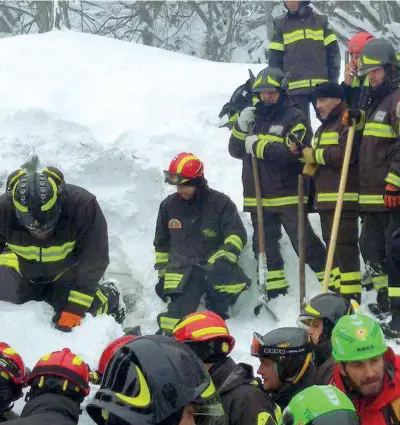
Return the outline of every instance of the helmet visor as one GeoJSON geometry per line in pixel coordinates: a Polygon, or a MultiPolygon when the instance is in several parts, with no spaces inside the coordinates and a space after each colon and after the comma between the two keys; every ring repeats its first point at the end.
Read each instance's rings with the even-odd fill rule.
{"type": "Polygon", "coordinates": [[[360,421],[358,416],[355,411],[345,410],[335,410],[337,411],[332,411],[321,416],[315,419],[308,423],[308,425],[339,425],[337,424],[344,425],[360,425],[360,421]]]}
{"type": "Polygon", "coordinates": [[[382,65],[372,66],[365,66],[361,65],[358,71],[358,76],[363,76],[367,74],[371,71],[377,70],[378,69],[382,67],[382,65]]]}
{"type": "Polygon", "coordinates": [[[252,356],[259,357],[268,357],[273,358],[278,357],[280,358],[288,356],[295,356],[301,354],[309,353],[312,349],[310,344],[295,347],[297,346],[280,347],[274,344],[270,345],[266,343],[261,335],[255,332],[253,335],[253,340],[251,348],[251,352],[252,356]]]}
{"type": "Polygon", "coordinates": [[[170,171],[164,170],[164,182],[165,182],[172,185],[179,185],[189,181],[189,179],[179,174],[168,172],[170,171]]]}

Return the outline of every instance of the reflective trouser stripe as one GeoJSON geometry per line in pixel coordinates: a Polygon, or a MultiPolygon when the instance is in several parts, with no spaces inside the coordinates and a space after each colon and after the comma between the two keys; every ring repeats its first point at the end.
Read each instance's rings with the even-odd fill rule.
{"type": "Polygon", "coordinates": [[[364,195],[360,194],[359,199],[359,204],[374,205],[384,205],[384,199],[383,195],[364,195]]]}
{"type": "MultiPolygon", "coordinates": [[[[285,196],[287,197],[265,198],[262,199],[262,206],[266,208],[271,207],[280,207],[292,205],[295,205],[299,203],[299,196],[285,196]]],[[[244,197],[244,207],[257,207],[257,201],[255,197],[244,197]]],[[[308,201],[308,196],[304,196],[304,201],[305,205],[308,201]]]]}
{"type": "Polygon", "coordinates": [[[229,236],[224,240],[224,244],[230,243],[231,244],[239,251],[242,251],[243,249],[243,242],[240,237],[234,234],[233,234],[229,236]]]}
{"type": "Polygon", "coordinates": [[[222,250],[219,250],[209,258],[208,262],[212,264],[214,264],[217,259],[223,257],[232,262],[232,263],[236,263],[238,260],[238,256],[235,254],[225,250],[221,249],[222,250]]]}
{"type": "Polygon", "coordinates": [[[340,273],[341,283],[340,288],[340,292],[343,294],[355,293],[354,294],[363,292],[362,291],[361,278],[361,272],[357,271],[355,272],[350,272],[340,273]]]}
{"type": "Polygon", "coordinates": [[[167,330],[172,332],[174,328],[179,321],[180,319],[173,318],[164,316],[160,316],[159,318],[160,326],[161,329],[167,330]]]}
{"type": "Polygon", "coordinates": [[[388,294],[390,298],[400,298],[400,287],[389,287],[388,290],[388,294]]]}
{"type": "Polygon", "coordinates": [[[156,252],[155,254],[156,260],[156,264],[164,264],[168,263],[169,258],[169,254],[168,252],[166,253],[160,252],[156,252]]]}
{"type": "Polygon", "coordinates": [[[222,293],[238,294],[244,290],[246,286],[246,283],[237,283],[239,284],[225,285],[215,285],[214,288],[217,292],[222,293]]]}
{"type": "Polygon", "coordinates": [[[97,312],[98,315],[102,314],[106,314],[108,311],[108,298],[102,293],[100,289],[96,291],[96,296],[98,299],[101,305],[97,312]]]}
{"type": "Polygon", "coordinates": [[[73,302],[73,303],[81,305],[87,308],[90,308],[94,298],[93,296],[90,296],[80,292],[79,291],[71,290],[69,294],[68,301],[69,302],[73,302]]]}
{"type": "Polygon", "coordinates": [[[183,274],[171,273],[165,273],[164,288],[165,289],[176,289],[180,283],[184,275],[183,274]]]}
{"type": "Polygon", "coordinates": [[[343,285],[343,281],[340,287],[340,293],[343,294],[357,294],[362,292],[362,288],[361,283],[359,284],[355,284],[349,285],[351,284],[343,285]]]}
{"type": "Polygon", "coordinates": [[[267,290],[277,289],[281,289],[285,288],[289,286],[283,270],[274,270],[272,271],[268,271],[266,277],[266,282],[265,282],[267,290]]]}
{"type": "Polygon", "coordinates": [[[388,275],[378,275],[380,276],[375,276],[371,279],[375,290],[378,290],[383,289],[388,287],[388,275]]]}

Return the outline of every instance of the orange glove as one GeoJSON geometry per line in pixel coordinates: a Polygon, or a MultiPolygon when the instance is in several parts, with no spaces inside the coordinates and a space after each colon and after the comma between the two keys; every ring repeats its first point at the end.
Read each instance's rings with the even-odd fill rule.
{"type": "Polygon", "coordinates": [[[69,332],[71,331],[73,327],[79,326],[81,324],[81,320],[82,318],[78,315],[69,312],[63,311],[61,314],[59,319],[56,325],[56,328],[64,332],[69,332]]]}
{"type": "Polygon", "coordinates": [[[388,183],[385,188],[384,203],[385,207],[388,208],[395,208],[400,207],[400,189],[394,185],[389,183],[388,183]]]}

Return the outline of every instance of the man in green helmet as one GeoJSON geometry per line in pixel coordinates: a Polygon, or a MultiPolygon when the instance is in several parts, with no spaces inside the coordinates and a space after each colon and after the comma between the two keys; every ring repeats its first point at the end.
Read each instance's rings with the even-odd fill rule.
{"type": "Polygon", "coordinates": [[[357,409],[362,425],[387,425],[400,423],[400,357],[394,354],[391,348],[388,348],[382,331],[377,321],[369,316],[358,314],[342,317],[338,322],[332,332],[332,355],[336,361],[332,383],[334,385],[350,397],[357,409]]]}
{"type": "Polygon", "coordinates": [[[359,425],[360,421],[355,408],[353,404],[345,394],[333,386],[319,386],[315,385],[304,390],[295,396],[284,411],[281,419],[278,425],[292,425],[296,424],[307,425],[359,425]]]}

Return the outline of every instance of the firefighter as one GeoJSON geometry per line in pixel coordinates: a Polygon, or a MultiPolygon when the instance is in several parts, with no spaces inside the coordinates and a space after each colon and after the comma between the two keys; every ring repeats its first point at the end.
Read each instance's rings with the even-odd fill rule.
{"type": "Polygon", "coordinates": [[[298,328],[287,327],[273,330],[263,336],[254,331],[251,349],[251,355],[260,359],[260,365],[257,373],[262,376],[264,390],[270,394],[272,401],[279,405],[282,410],[286,408],[292,398],[298,393],[308,387],[315,384],[316,376],[316,370],[313,361],[313,349],[311,339],[306,330],[298,328]]]}
{"type": "Polygon", "coordinates": [[[314,12],[310,5],[311,1],[283,1],[288,12],[275,20],[273,37],[269,46],[269,66],[280,69],[285,73],[290,73],[289,92],[306,116],[309,123],[310,119],[310,104],[312,100],[312,88],[317,84],[329,81],[338,82],[340,70],[340,52],[337,40],[326,16],[320,15],[314,12]]]}
{"type": "Polygon", "coordinates": [[[222,417],[224,413],[220,400],[210,376],[194,352],[184,344],[180,344],[169,337],[157,335],[139,337],[120,348],[115,354],[107,366],[102,385],[86,408],[90,417],[99,425],[116,425],[120,424],[129,425],[193,425],[201,418],[206,418],[208,423],[213,423],[210,419],[222,417]]]}
{"type": "Polygon", "coordinates": [[[63,174],[54,167],[47,167],[41,172],[29,173],[23,170],[17,170],[8,177],[6,193],[0,196],[0,252],[4,252],[0,256],[0,300],[20,304],[30,300],[47,301],[55,310],[53,321],[59,330],[67,332],[80,325],[85,313],[89,312],[93,315],[104,313],[112,314],[121,324],[125,316],[123,308],[119,306],[119,292],[113,282],[98,283],[109,263],[107,226],[104,216],[94,195],[81,187],[65,183],[63,174]]]}
{"type": "Polygon", "coordinates": [[[332,333],[332,353],[336,362],[332,384],[345,393],[352,400],[360,417],[362,425],[388,425],[400,423],[400,357],[394,354],[393,350],[387,346],[381,327],[377,321],[367,315],[357,314],[343,317],[338,321],[332,333]]]}
{"type": "Polygon", "coordinates": [[[314,362],[317,369],[317,373],[315,383],[318,385],[328,384],[332,378],[334,361],[332,355],[331,336],[333,328],[340,318],[345,315],[354,314],[355,312],[354,308],[350,302],[342,297],[332,293],[324,293],[312,298],[306,305],[301,312],[297,321],[298,326],[307,330],[314,345],[314,362]]]}
{"type": "MultiPolygon", "coordinates": [[[[372,278],[375,288],[378,292],[377,305],[371,305],[371,311],[375,314],[390,311],[387,297],[388,275],[387,258],[393,234],[400,225],[400,144],[399,134],[400,112],[400,66],[394,48],[386,39],[375,39],[365,45],[362,54],[359,75],[368,75],[370,88],[366,101],[365,113],[357,109],[350,109],[343,116],[343,124],[350,125],[354,120],[362,131],[359,155],[360,208],[363,218],[360,240],[360,247],[364,258],[378,274],[372,278]]],[[[389,336],[400,336],[400,281],[393,281],[390,286],[388,294],[391,300],[392,318],[390,323],[384,325],[384,333],[389,336]]]]}
{"type": "Polygon", "coordinates": [[[25,384],[30,387],[26,397],[27,401],[22,411],[20,418],[9,421],[10,425],[44,425],[48,424],[69,425],[77,425],[81,412],[81,404],[90,391],[89,382],[89,367],[83,360],[65,347],[64,349],[47,354],[38,361],[27,377],[25,384]]]}
{"type": "MultiPolygon", "coordinates": [[[[342,117],[346,109],[346,105],[344,101],[344,89],[337,83],[328,82],[316,86],[313,93],[316,104],[317,115],[322,124],[315,133],[313,147],[306,147],[301,151],[306,164],[315,166],[316,203],[320,218],[323,239],[328,247],[330,240],[331,232],[341,176],[343,161],[347,143],[348,129],[342,122],[342,117]]],[[[353,149],[343,201],[343,206],[339,226],[330,289],[338,291],[343,297],[356,299],[359,304],[361,300],[361,276],[358,243],[358,195],[358,179],[357,154],[353,149]]],[[[297,146],[292,143],[291,148],[292,152],[297,151],[297,146]]]]}
{"type": "MultiPolygon", "coordinates": [[[[261,99],[256,106],[245,108],[233,128],[229,142],[229,151],[230,155],[243,161],[244,210],[250,212],[254,230],[253,243],[253,251],[258,257],[258,240],[255,190],[252,167],[252,156],[256,157],[259,171],[264,219],[264,234],[266,250],[268,271],[266,283],[260,283],[270,299],[287,293],[288,284],[284,272],[284,263],[280,250],[279,242],[282,236],[281,227],[283,226],[291,241],[294,249],[298,254],[298,176],[302,171],[303,162],[291,154],[289,146],[292,139],[309,147],[312,133],[301,110],[295,105],[287,94],[287,78],[280,70],[273,68],[265,68],[257,77],[252,91],[261,99]],[[255,134],[249,136],[249,131],[255,134]]],[[[319,280],[323,280],[325,261],[325,247],[315,234],[307,217],[305,221],[306,261],[316,274],[319,280]]]]}
{"type": "Polygon", "coordinates": [[[366,31],[362,31],[351,37],[348,42],[348,51],[350,55],[350,62],[345,67],[344,81],[341,84],[345,91],[345,99],[349,108],[356,108],[363,109],[364,107],[366,94],[368,93],[369,81],[368,77],[366,75],[362,76],[358,76],[358,73],[360,65],[360,60],[363,48],[368,42],[376,39],[373,35],[366,31]]]}
{"type": "Polygon", "coordinates": [[[203,163],[192,153],[179,153],[171,162],[168,170],[164,172],[166,182],[177,187],[177,192],[164,199],[160,206],[157,222],[154,243],[156,254],[156,262],[155,267],[159,274],[159,281],[156,287],[157,294],[162,298],[169,298],[168,311],[158,315],[159,333],[172,334],[173,329],[179,320],[197,309],[201,297],[206,293],[206,307],[227,319],[229,306],[234,304],[240,293],[249,286],[249,280],[237,263],[241,252],[247,241],[246,232],[235,205],[227,195],[209,188],[205,179],[203,163]]]}
{"type": "Polygon", "coordinates": [[[174,329],[173,335],[176,341],[185,343],[196,353],[210,374],[212,379],[221,398],[221,402],[227,416],[226,424],[233,425],[275,425],[281,415],[280,408],[271,401],[267,393],[263,391],[261,383],[253,374],[253,367],[244,363],[237,364],[229,355],[234,347],[235,341],[223,319],[215,313],[205,311],[190,314],[180,321],[174,329]]]}

